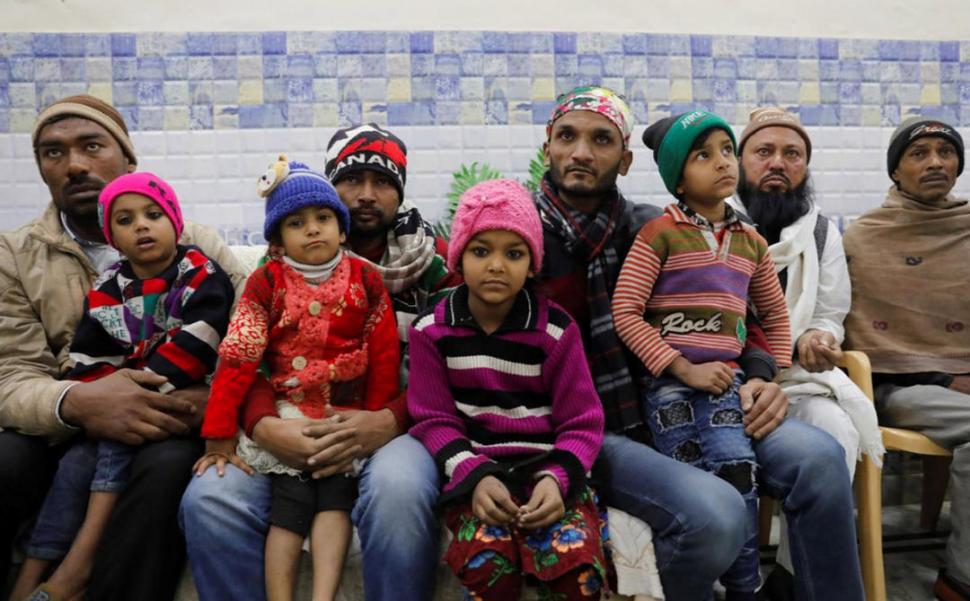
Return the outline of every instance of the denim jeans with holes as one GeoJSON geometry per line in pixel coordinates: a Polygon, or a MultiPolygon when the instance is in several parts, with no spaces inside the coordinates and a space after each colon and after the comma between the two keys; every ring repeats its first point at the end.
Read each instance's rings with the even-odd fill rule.
{"type": "Polygon", "coordinates": [[[722,395],[715,395],[688,387],[677,379],[669,376],[658,377],[643,398],[643,412],[652,433],[655,447],[663,454],[715,474],[731,484],[741,493],[746,505],[748,521],[744,545],[738,557],[720,580],[727,590],[751,592],[756,590],[760,584],[757,530],[757,489],[755,479],[756,461],[750,438],[745,434],[739,394],[742,373],[736,369],[732,387],[722,395]]]}

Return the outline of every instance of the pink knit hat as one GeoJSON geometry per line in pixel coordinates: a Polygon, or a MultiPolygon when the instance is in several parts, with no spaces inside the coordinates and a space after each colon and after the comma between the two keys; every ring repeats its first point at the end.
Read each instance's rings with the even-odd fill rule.
{"type": "Polygon", "coordinates": [[[180,237],[183,229],[183,221],[178,199],[173,189],[165,180],[150,172],[135,172],[120,176],[103,188],[99,196],[98,216],[100,225],[105,239],[110,246],[115,246],[111,237],[110,224],[111,206],[116,198],[122,194],[133,193],[144,196],[155,202],[160,207],[170,220],[175,230],[177,241],[180,237]]]}
{"type": "Polygon", "coordinates": [[[468,189],[461,197],[453,221],[449,243],[447,264],[450,270],[456,271],[467,243],[478,233],[487,230],[504,230],[513,232],[522,237],[530,249],[532,271],[538,273],[542,265],[543,253],[543,231],[539,215],[528,190],[516,181],[508,179],[499,179],[482,182],[468,189]]]}

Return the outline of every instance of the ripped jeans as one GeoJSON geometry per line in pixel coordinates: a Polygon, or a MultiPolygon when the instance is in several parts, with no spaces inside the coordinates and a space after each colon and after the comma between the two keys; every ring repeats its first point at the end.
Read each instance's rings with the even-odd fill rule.
{"type": "Polygon", "coordinates": [[[738,390],[741,384],[742,371],[736,370],[731,388],[720,396],[690,388],[674,377],[660,376],[646,393],[643,400],[643,413],[651,431],[656,449],[663,454],[717,475],[735,487],[741,494],[745,502],[748,521],[745,532],[745,543],[735,561],[720,579],[726,589],[741,592],[754,592],[760,585],[757,527],[757,510],[756,461],[751,439],[745,434],[738,390]]]}

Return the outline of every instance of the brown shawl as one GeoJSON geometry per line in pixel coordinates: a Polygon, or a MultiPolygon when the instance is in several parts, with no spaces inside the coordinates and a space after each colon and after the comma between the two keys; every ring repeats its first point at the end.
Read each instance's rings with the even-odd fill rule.
{"type": "Polygon", "coordinates": [[[939,205],[922,204],[893,187],[881,207],[871,210],[852,223],[845,233],[844,243],[852,285],[852,307],[845,322],[847,347],[867,352],[876,373],[941,372],[955,374],[970,372],[970,203],[949,196],[939,205]]]}

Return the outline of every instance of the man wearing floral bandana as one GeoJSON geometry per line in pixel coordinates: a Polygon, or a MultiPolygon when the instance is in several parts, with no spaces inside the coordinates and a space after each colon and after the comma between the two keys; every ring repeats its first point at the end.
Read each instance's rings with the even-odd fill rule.
{"type": "MultiPolygon", "coordinates": [[[[638,407],[644,376],[614,333],[610,302],[621,265],[639,229],[661,212],[657,207],[627,202],[616,188],[616,176],[626,174],[633,159],[628,145],[633,122],[624,100],[608,89],[587,87],[574,89],[561,97],[549,123],[544,151],[548,170],[535,199],[543,221],[545,262],[536,278],[540,289],[572,314],[582,330],[588,361],[606,413],[607,431],[596,470],[599,490],[608,503],[648,523],[652,528],[659,572],[666,599],[710,599],[712,584],[734,560],[746,536],[743,501],[728,483],[699,469],[663,456],[647,444],[638,407]]],[[[749,338],[740,362],[748,380],[740,389],[746,431],[752,438],[762,473],[761,488],[784,501],[793,538],[800,541],[792,555],[799,575],[798,594],[801,599],[845,599],[860,590],[855,545],[850,487],[829,466],[843,463],[841,447],[829,435],[793,419],[784,420],[788,400],[772,380],[777,368],[763,350],[768,346],[760,327],[749,319],[749,338]]]]}

